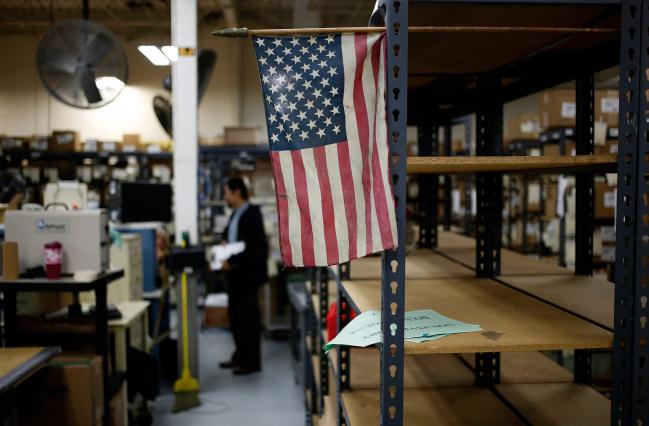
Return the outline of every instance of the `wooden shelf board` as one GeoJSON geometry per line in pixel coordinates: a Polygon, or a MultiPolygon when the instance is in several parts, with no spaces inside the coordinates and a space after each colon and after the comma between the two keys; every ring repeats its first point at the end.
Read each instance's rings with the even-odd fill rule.
{"type": "Polygon", "coordinates": [[[502,276],[499,280],[513,287],[528,293],[590,320],[610,330],[613,330],[614,314],[614,284],[604,280],[592,277],[571,275],[547,275],[541,276],[533,275],[531,276],[502,276]]]}
{"type": "Polygon", "coordinates": [[[542,384],[506,384],[496,385],[496,390],[508,401],[533,425],[573,426],[582,426],[610,425],[610,415],[611,405],[610,401],[589,386],[571,383],[546,383],[542,384]]]}
{"type": "MultiPolygon", "coordinates": [[[[412,52],[426,52],[426,55],[409,55],[409,71],[410,75],[451,74],[477,74],[502,68],[545,48],[550,57],[595,49],[603,42],[619,38],[619,34],[523,34],[514,32],[489,34],[465,32],[442,34],[409,33],[409,46],[412,52]],[[566,37],[565,42],[553,44],[566,37]]],[[[484,2],[414,2],[409,7],[410,26],[497,26],[520,27],[536,26],[559,27],[591,27],[594,21],[598,22],[597,27],[619,28],[619,10],[603,4],[547,4],[536,2],[510,2],[506,6],[484,2]]]]}
{"type": "MultiPolygon", "coordinates": [[[[404,363],[404,387],[409,388],[433,387],[442,386],[472,386],[475,381],[475,375],[457,356],[450,354],[429,354],[429,355],[406,356],[404,363]]],[[[376,347],[369,348],[351,348],[351,388],[356,389],[379,389],[380,383],[380,370],[379,351],[376,347]]],[[[337,375],[336,365],[337,349],[333,348],[329,353],[330,360],[334,374],[337,375]]]]}
{"type": "MultiPolygon", "coordinates": [[[[431,278],[468,277],[474,276],[474,272],[468,268],[461,265],[436,253],[431,250],[420,249],[407,254],[406,259],[406,276],[408,279],[431,278]]],[[[351,262],[351,279],[377,279],[381,277],[381,256],[369,256],[351,262]]]]}
{"type": "MultiPolygon", "coordinates": [[[[569,383],[573,381],[573,374],[550,359],[550,358],[539,352],[502,352],[500,360],[501,365],[500,374],[501,383],[559,383],[564,382],[569,383]]],[[[473,369],[475,365],[475,354],[461,354],[460,357],[466,361],[473,369]]]]}
{"type": "Polygon", "coordinates": [[[557,156],[496,156],[464,157],[457,156],[439,157],[407,157],[407,172],[413,174],[458,174],[482,172],[504,172],[549,173],[553,172],[562,173],[580,171],[615,171],[617,164],[617,154],[601,154],[597,155],[557,156]]]}
{"type": "Polygon", "coordinates": [[[445,249],[451,248],[455,249],[466,248],[475,248],[475,239],[471,237],[460,234],[456,232],[448,231],[444,231],[438,228],[438,247],[445,249]]]}
{"type": "MultiPolygon", "coordinates": [[[[523,352],[580,348],[607,349],[612,346],[612,333],[536,299],[494,281],[486,279],[462,279],[408,280],[406,292],[406,310],[413,310],[429,308],[449,317],[469,323],[482,324],[484,332],[458,334],[418,344],[406,342],[406,352],[413,354],[437,353],[512,352],[523,352]]],[[[361,311],[380,310],[380,281],[344,281],[343,286],[347,294],[361,311]]]]}
{"type": "MultiPolygon", "coordinates": [[[[404,390],[404,424],[410,426],[421,426],[433,424],[438,424],[448,426],[473,426],[514,425],[524,424],[487,388],[461,386],[454,387],[408,388],[404,390]]],[[[379,406],[379,389],[374,389],[345,391],[341,395],[342,402],[350,424],[354,426],[375,426],[379,424],[380,411],[379,406]]]]}
{"type": "MultiPolygon", "coordinates": [[[[501,276],[524,275],[534,276],[543,275],[568,275],[572,276],[574,272],[570,270],[551,263],[534,259],[528,256],[505,249],[501,249],[501,276]]],[[[472,269],[475,269],[476,262],[475,255],[475,248],[452,248],[440,246],[436,251],[455,261],[472,269]]]]}

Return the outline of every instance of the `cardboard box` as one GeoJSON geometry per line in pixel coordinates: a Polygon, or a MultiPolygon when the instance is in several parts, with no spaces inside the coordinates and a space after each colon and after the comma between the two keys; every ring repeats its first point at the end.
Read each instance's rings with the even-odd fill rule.
{"type": "Polygon", "coordinates": [[[125,391],[126,393],[126,386],[122,385],[120,389],[111,399],[109,403],[110,411],[110,426],[127,426],[128,422],[128,408],[125,404],[126,400],[125,391]]]}
{"type": "Polygon", "coordinates": [[[141,146],[140,135],[138,134],[123,134],[121,149],[122,152],[127,152],[127,153],[140,151],[141,146]]]}
{"type": "Polygon", "coordinates": [[[241,126],[239,127],[225,127],[224,132],[224,145],[255,145],[260,143],[260,126],[250,127],[241,126]]]}
{"type": "Polygon", "coordinates": [[[619,124],[619,92],[616,90],[599,90],[595,92],[595,121],[600,121],[605,122],[608,126],[617,128],[619,124]]]}
{"type": "Polygon", "coordinates": [[[36,151],[43,152],[48,150],[50,142],[48,136],[33,136],[29,142],[29,149],[32,151],[36,151]]]}
{"type": "Polygon", "coordinates": [[[5,151],[21,151],[26,150],[29,146],[29,142],[26,138],[18,137],[13,137],[3,136],[0,140],[0,148],[5,151]]]}
{"type": "Polygon", "coordinates": [[[120,152],[121,144],[115,141],[103,141],[101,144],[101,152],[105,152],[110,153],[120,152]]]}
{"type": "Polygon", "coordinates": [[[539,107],[540,119],[541,127],[546,130],[559,127],[572,127],[575,125],[576,111],[575,90],[553,89],[547,90],[541,93],[539,107]]]}
{"type": "Polygon", "coordinates": [[[79,133],[75,131],[69,130],[54,130],[50,139],[49,150],[57,152],[67,152],[82,151],[82,145],[79,133]]]}
{"type": "Polygon", "coordinates": [[[95,356],[73,356],[68,355],[54,357],[43,372],[21,387],[24,393],[19,400],[19,424],[38,424],[74,426],[88,426],[101,424],[104,412],[103,397],[103,381],[101,357],[95,356]]]}
{"type": "Polygon", "coordinates": [[[228,307],[208,307],[210,306],[204,308],[203,323],[204,327],[229,327],[228,314],[228,307]]]}
{"type": "MultiPolygon", "coordinates": [[[[539,109],[541,121],[541,127],[545,129],[550,129],[558,127],[574,127],[576,118],[576,99],[574,90],[558,89],[552,89],[541,93],[539,109]]],[[[619,96],[617,90],[597,90],[595,93],[595,103],[594,107],[595,111],[595,121],[601,121],[606,123],[610,127],[618,128],[619,118],[619,96]]]]}
{"type": "Polygon", "coordinates": [[[544,186],[544,217],[547,218],[552,219],[556,217],[557,206],[558,196],[558,183],[546,183],[544,186]]]}
{"type": "Polygon", "coordinates": [[[605,183],[595,183],[595,208],[594,215],[595,219],[612,219],[615,217],[616,197],[616,187],[605,183]]]}
{"type": "Polygon", "coordinates": [[[464,147],[464,141],[460,139],[456,139],[452,141],[451,147],[452,153],[455,153],[464,152],[465,148],[464,147]]]}
{"type": "Polygon", "coordinates": [[[527,115],[514,116],[507,120],[503,139],[506,144],[516,140],[535,140],[539,138],[540,130],[540,121],[538,115],[527,115]]]}

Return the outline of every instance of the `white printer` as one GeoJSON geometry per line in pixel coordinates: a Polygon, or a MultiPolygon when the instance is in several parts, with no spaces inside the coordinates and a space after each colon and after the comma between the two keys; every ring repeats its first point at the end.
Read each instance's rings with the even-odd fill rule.
{"type": "Polygon", "coordinates": [[[19,265],[21,273],[30,268],[44,265],[44,244],[56,241],[60,242],[63,247],[63,256],[62,273],[72,273],[83,270],[106,271],[109,267],[109,250],[110,242],[109,238],[108,215],[107,210],[46,211],[47,210],[35,211],[16,210],[5,212],[5,240],[18,242],[19,265]]]}

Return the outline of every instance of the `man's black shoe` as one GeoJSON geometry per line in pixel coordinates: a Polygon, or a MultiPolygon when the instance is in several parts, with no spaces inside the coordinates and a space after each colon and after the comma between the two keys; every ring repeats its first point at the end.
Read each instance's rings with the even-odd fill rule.
{"type": "Polygon", "coordinates": [[[224,361],[226,362],[221,362],[219,365],[220,368],[225,369],[230,369],[235,368],[239,365],[238,364],[232,361],[224,361]]]}
{"type": "Polygon", "coordinates": [[[233,375],[236,375],[234,376],[246,375],[254,373],[262,371],[260,370],[262,369],[258,367],[256,368],[252,368],[239,366],[233,369],[233,375]]]}

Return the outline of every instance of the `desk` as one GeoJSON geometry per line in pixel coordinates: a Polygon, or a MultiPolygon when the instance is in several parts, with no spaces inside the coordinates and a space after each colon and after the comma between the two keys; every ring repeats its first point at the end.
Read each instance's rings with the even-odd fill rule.
{"type": "Polygon", "coordinates": [[[67,277],[55,280],[39,279],[24,279],[10,280],[0,279],[0,290],[4,297],[4,334],[6,346],[16,346],[17,339],[16,332],[17,328],[16,297],[18,292],[73,292],[94,291],[96,303],[95,340],[95,353],[102,356],[102,366],[104,382],[104,424],[110,424],[110,408],[109,404],[111,395],[109,386],[108,367],[108,330],[107,307],[107,285],[124,275],[123,270],[114,270],[102,273],[92,280],[82,281],[67,277]]]}
{"type": "Polygon", "coordinates": [[[49,361],[54,356],[61,352],[60,348],[56,347],[18,347],[16,348],[0,348],[0,419],[3,419],[3,425],[16,424],[15,411],[15,405],[12,400],[11,392],[13,388],[37,371],[49,361]]]}

